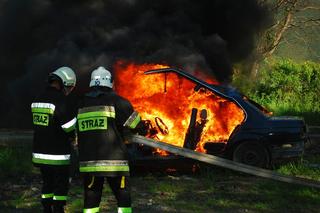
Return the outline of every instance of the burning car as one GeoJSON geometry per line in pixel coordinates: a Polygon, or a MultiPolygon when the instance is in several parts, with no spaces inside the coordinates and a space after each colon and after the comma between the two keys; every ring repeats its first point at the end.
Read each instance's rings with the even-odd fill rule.
{"type": "MultiPolygon", "coordinates": [[[[199,79],[190,74],[179,69],[174,69],[161,65],[119,65],[115,68],[117,75],[122,77],[116,79],[116,92],[130,100],[149,128],[147,137],[182,147],[223,157],[239,162],[260,167],[268,167],[274,161],[279,159],[302,156],[304,149],[304,144],[306,140],[306,126],[303,119],[292,117],[279,117],[273,116],[264,108],[232,88],[210,83],[199,79]]],[[[170,160],[180,158],[163,151],[137,145],[129,144],[128,146],[135,162],[154,159],[166,159],[170,160]]]]}

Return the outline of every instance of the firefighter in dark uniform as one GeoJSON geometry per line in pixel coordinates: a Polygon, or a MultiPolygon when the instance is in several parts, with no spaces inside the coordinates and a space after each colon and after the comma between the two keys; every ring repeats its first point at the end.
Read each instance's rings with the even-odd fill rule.
{"type": "Polygon", "coordinates": [[[76,83],[76,76],[72,69],[66,67],[62,67],[49,74],[48,81],[48,86],[45,91],[36,98],[31,105],[34,134],[32,160],[35,166],[40,168],[43,183],[42,188],[42,193],[41,198],[44,212],[64,212],[64,207],[66,203],[69,181],[69,174],[70,154],[71,148],[70,139],[74,135],[76,123],[75,112],[74,115],[68,112],[67,101],[66,97],[73,89],[76,83]]]}
{"type": "Polygon", "coordinates": [[[102,66],[92,72],[90,84],[91,91],[85,95],[80,104],[77,117],[78,125],[78,139],[80,166],[80,173],[82,173],[84,178],[84,213],[92,213],[99,212],[99,206],[101,198],[104,181],[106,179],[111,189],[117,200],[118,208],[118,213],[132,213],[129,183],[129,172],[128,155],[123,137],[126,131],[137,131],[143,134],[144,128],[143,122],[140,121],[140,116],[134,110],[130,102],[115,93],[112,88],[113,84],[111,73],[102,66]]]}

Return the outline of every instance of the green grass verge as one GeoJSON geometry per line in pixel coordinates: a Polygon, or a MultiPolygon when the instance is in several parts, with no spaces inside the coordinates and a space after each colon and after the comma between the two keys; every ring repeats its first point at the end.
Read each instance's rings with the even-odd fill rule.
{"type": "Polygon", "coordinates": [[[31,163],[31,148],[29,147],[9,148],[11,147],[0,147],[0,173],[2,174],[0,178],[2,179],[4,178],[8,178],[8,176],[24,175],[31,174],[33,170],[33,167],[31,163]]]}
{"type": "Polygon", "coordinates": [[[283,174],[307,178],[315,180],[320,181],[320,156],[318,155],[312,155],[314,156],[309,156],[298,161],[294,162],[290,162],[283,165],[280,165],[277,169],[278,172],[283,174]]]}
{"type": "MultiPolygon", "coordinates": [[[[201,212],[260,212],[264,213],[275,212],[319,212],[320,202],[320,190],[296,185],[283,183],[247,175],[242,174],[221,168],[201,165],[200,172],[195,174],[172,176],[164,174],[160,175],[149,174],[142,176],[135,176],[131,178],[133,208],[135,212],[143,213],[150,212],[184,212],[188,213],[201,212]]],[[[41,212],[40,195],[41,182],[38,171],[29,167],[32,167],[29,155],[25,154],[26,167],[4,170],[6,178],[2,179],[0,206],[1,212],[41,212]],[[13,176],[12,174],[16,174],[19,170],[20,175],[13,176]]],[[[276,169],[281,173],[320,180],[319,170],[309,166],[319,162],[320,158],[317,155],[298,162],[281,165],[276,169]]],[[[67,212],[73,213],[82,212],[83,200],[83,191],[80,177],[71,183],[67,208],[67,212]]],[[[101,212],[116,212],[117,205],[109,187],[105,183],[101,205],[101,212]]],[[[19,158],[22,156],[14,156],[15,150],[1,150],[5,153],[6,158],[13,161],[7,164],[19,166],[15,162],[21,162],[13,158],[19,158]]]]}
{"type": "Polygon", "coordinates": [[[304,119],[307,124],[310,125],[320,125],[320,113],[316,111],[314,112],[304,108],[303,106],[292,106],[292,103],[288,103],[276,101],[270,101],[270,102],[263,104],[269,111],[273,112],[274,117],[275,116],[296,116],[304,119]]]}

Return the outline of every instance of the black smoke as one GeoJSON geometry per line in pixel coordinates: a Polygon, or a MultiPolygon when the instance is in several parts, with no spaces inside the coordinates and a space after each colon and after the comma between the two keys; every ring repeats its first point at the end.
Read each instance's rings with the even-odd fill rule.
{"type": "Polygon", "coordinates": [[[80,83],[80,87],[85,87],[88,83],[88,76],[94,67],[101,65],[111,68],[115,61],[121,59],[144,63],[164,63],[189,70],[199,68],[214,75],[216,79],[222,82],[229,82],[232,72],[232,64],[246,59],[254,48],[254,40],[256,33],[260,31],[268,20],[267,10],[258,4],[257,0],[106,0],[0,0],[0,45],[1,95],[0,99],[1,103],[0,111],[3,118],[0,123],[0,127],[27,127],[29,122],[29,104],[34,96],[44,87],[47,74],[62,66],[69,66],[76,70],[80,83]]]}

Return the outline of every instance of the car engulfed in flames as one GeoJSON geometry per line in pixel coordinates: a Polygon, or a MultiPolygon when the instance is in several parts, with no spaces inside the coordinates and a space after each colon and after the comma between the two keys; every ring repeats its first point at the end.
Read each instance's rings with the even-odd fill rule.
{"type": "MultiPolygon", "coordinates": [[[[147,64],[140,65],[129,63],[118,62],[115,66],[116,77],[115,82],[117,92],[130,101],[141,116],[148,128],[147,137],[177,146],[186,148],[231,159],[238,162],[260,167],[269,167],[271,163],[278,159],[302,156],[304,149],[304,144],[306,140],[306,127],[303,119],[292,117],[279,117],[273,116],[264,108],[232,88],[219,85],[209,77],[203,76],[204,80],[199,79],[192,75],[179,69],[172,69],[165,65],[147,64]]],[[[178,159],[179,164],[188,162],[181,157],[172,155],[162,150],[158,150],[135,144],[127,144],[135,164],[146,160],[151,161],[155,159],[167,160],[178,159]]]]}

